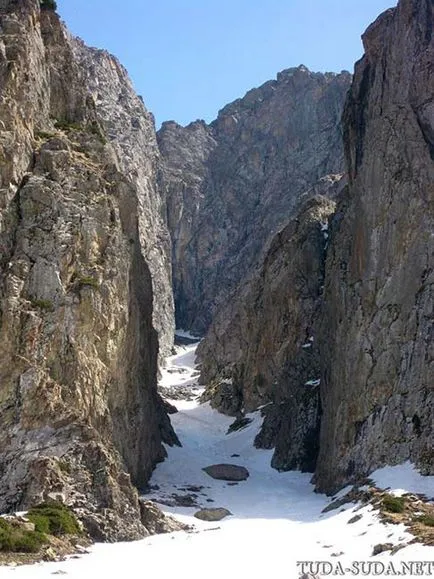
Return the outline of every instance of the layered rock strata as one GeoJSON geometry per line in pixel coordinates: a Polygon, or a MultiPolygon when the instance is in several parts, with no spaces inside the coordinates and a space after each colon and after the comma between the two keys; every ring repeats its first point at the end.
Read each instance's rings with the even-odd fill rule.
{"type": "MultiPolygon", "coordinates": [[[[156,390],[158,340],[156,319],[164,309],[169,317],[170,301],[165,301],[157,314],[154,309],[154,290],[161,284],[151,267],[157,234],[147,226],[161,220],[159,201],[150,202],[155,175],[156,137],[143,152],[144,161],[135,175],[136,150],[128,160],[122,157],[123,139],[114,120],[131,116],[130,84],[125,84],[126,104],[120,99],[111,109],[104,101],[115,99],[105,91],[102,104],[95,97],[89,79],[104,86],[118,78],[111,90],[120,92],[124,72],[114,58],[89,52],[97,65],[90,73],[86,68],[85,47],[79,47],[83,57],[77,58],[77,43],[71,39],[52,10],[41,10],[36,0],[0,0],[0,248],[0,422],[0,511],[20,510],[47,498],[58,498],[75,508],[93,537],[109,540],[138,538],[147,532],[142,523],[136,486],[145,485],[156,462],[164,457],[163,441],[172,444],[177,442],[156,390]]],[[[135,127],[140,142],[152,137],[152,120],[138,101],[134,101],[140,126],[135,127]]]]}

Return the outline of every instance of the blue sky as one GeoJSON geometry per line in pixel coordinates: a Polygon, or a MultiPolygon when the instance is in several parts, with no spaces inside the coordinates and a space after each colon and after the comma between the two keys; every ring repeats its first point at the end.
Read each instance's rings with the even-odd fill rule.
{"type": "Polygon", "coordinates": [[[302,64],[315,71],[330,71],[353,70],[353,64],[362,54],[361,33],[384,10],[396,4],[395,0],[126,0],[57,0],[59,13],[72,31],[90,45],[107,49],[118,57],[128,70],[138,93],[142,95],[149,110],[155,114],[157,125],[166,120],[175,120],[183,125],[200,117],[208,121],[215,118],[219,109],[252,88],[276,76],[277,71],[302,64]]]}

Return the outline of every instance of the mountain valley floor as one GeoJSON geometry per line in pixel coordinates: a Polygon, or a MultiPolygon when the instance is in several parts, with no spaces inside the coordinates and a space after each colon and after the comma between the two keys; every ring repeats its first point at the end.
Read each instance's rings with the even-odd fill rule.
{"type": "MultiPolygon", "coordinates": [[[[179,410],[171,419],[183,446],[168,449],[168,458],[155,469],[146,498],[156,501],[165,512],[192,526],[192,531],[153,536],[137,542],[110,544],[95,544],[88,554],[60,562],[0,569],[0,577],[7,579],[42,579],[58,574],[73,579],[112,576],[128,578],[140,578],[158,572],[158,576],[194,579],[248,576],[299,577],[298,561],[326,561],[347,570],[356,561],[391,563],[398,571],[404,561],[434,561],[434,547],[416,543],[404,524],[382,523],[380,513],[370,504],[340,501],[352,488],[346,488],[333,498],[314,492],[310,473],[290,472],[280,473],[270,467],[272,451],[254,449],[253,442],[261,423],[260,411],[249,415],[251,421],[245,428],[226,434],[233,419],[212,410],[208,403],[200,405],[196,397],[192,400],[170,400],[179,410]],[[231,463],[246,467],[250,473],[247,480],[237,483],[212,479],[201,469],[215,463],[231,463]],[[194,515],[200,508],[220,508],[228,509],[231,515],[218,522],[199,521],[194,515]],[[374,549],[378,551],[386,547],[385,551],[373,556],[374,549]]],[[[398,496],[408,492],[424,494],[432,502],[434,493],[434,477],[422,477],[408,463],[395,467],[386,467],[370,476],[376,486],[398,496]]],[[[197,373],[194,363],[196,344],[176,346],[176,354],[169,358],[160,383],[160,391],[190,388],[195,396],[201,392],[196,382],[197,373]]]]}

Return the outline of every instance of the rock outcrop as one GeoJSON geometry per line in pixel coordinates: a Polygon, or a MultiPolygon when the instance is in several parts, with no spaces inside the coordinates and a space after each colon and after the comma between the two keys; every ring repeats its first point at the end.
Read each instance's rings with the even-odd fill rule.
{"type": "Polygon", "coordinates": [[[249,476],[249,472],[245,467],[237,465],[229,464],[217,464],[204,467],[202,470],[208,474],[211,477],[215,479],[229,481],[242,481],[246,480],[249,476]]]}
{"type": "Polygon", "coordinates": [[[265,418],[262,429],[255,442],[258,447],[276,448],[272,463],[278,469],[299,468],[313,472],[318,451],[320,415],[319,392],[320,372],[318,334],[318,319],[324,283],[324,273],[329,217],[335,209],[334,197],[341,190],[345,179],[327,178],[308,193],[294,219],[273,238],[264,261],[249,281],[242,286],[226,307],[220,309],[198,351],[201,361],[201,381],[208,386],[203,397],[210,400],[212,406],[227,414],[238,416],[266,405],[262,412],[265,418]]]}
{"type": "MultiPolygon", "coordinates": [[[[344,142],[349,184],[338,195],[336,213],[330,200],[310,199],[294,220],[275,236],[256,272],[217,309],[209,331],[198,351],[201,362],[201,380],[208,385],[205,396],[218,410],[237,417],[264,404],[264,424],[255,444],[275,450],[272,465],[280,469],[314,469],[319,451],[315,477],[318,489],[331,492],[372,472],[376,468],[410,459],[425,473],[434,473],[434,391],[432,385],[433,367],[434,157],[433,8],[431,1],[400,0],[398,7],[387,11],[370,26],[363,37],[366,54],[358,64],[343,116],[344,142]],[[326,263],[323,233],[327,219],[333,214],[326,263]]],[[[261,229],[250,212],[255,236],[262,240],[261,229]]],[[[247,167],[240,162],[240,173],[247,167]]]]}
{"type": "Polygon", "coordinates": [[[410,459],[426,473],[434,474],[434,393],[433,386],[434,364],[433,292],[434,273],[434,78],[432,71],[434,56],[433,17],[434,5],[431,0],[400,0],[396,9],[387,10],[367,30],[363,37],[365,55],[357,64],[344,115],[345,147],[349,176],[349,189],[339,205],[334,219],[326,270],[325,299],[321,336],[322,360],[321,393],[323,411],[319,457],[316,479],[319,490],[331,491],[385,464],[395,464],[410,459]]]}
{"type": "Polygon", "coordinates": [[[194,517],[200,520],[211,522],[219,521],[228,516],[232,514],[229,510],[219,507],[221,508],[210,508],[202,509],[198,511],[194,514],[194,517]]]}
{"type": "Polygon", "coordinates": [[[161,165],[154,124],[153,115],[146,110],[140,97],[136,94],[126,71],[122,65],[106,51],[87,47],[80,39],[70,38],[75,58],[79,66],[86,84],[86,88],[95,103],[97,117],[110,144],[115,152],[118,168],[124,175],[128,175],[134,185],[137,197],[140,241],[143,254],[149,267],[152,282],[153,294],[158,297],[153,304],[153,324],[158,334],[160,361],[170,354],[173,344],[174,326],[174,309],[172,285],[171,243],[166,221],[166,200],[157,184],[161,165]]]}
{"type": "Polygon", "coordinates": [[[225,107],[210,126],[199,120],[184,128],[172,122],[164,123],[158,134],[158,140],[164,161],[161,182],[167,198],[168,221],[173,247],[173,283],[178,327],[185,327],[200,333],[206,330],[218,308],[229,300],[232,293],[257,263],[267,242],[291,217],[301,195],[327,174],[341,173],[344,165],[340,120],[345,96],[351,81],[351,74],[344,72],[338,75],[314,73],[301,66],[280,73],[275,80],[249,92],[242,98],[225,107]]]}
{"type": "Polygon", "coordinates": [[[157,249],[162,221],[160,200],[154,198],[157,154],[152,120],[133,93],[117,60],[104,53],[90,51],[71,39],[52,10],[41,10],[37,0],[0,0],[0,307],[0,512],[18,510],[51,497],[72,505],[94,537],[107,540],[138,538],[147,532],[141,521],[140,506],[134,486],[145,485],[156,462],[164,458],[163,438],[169,445],[177,442],[156,389],[158,342],[157,327],[169,320],[171,305],[167,287],[162,289],[164,269],[167,234],[161,233],[161,249],[157,249]],[[138,167],[138,150],[130,146],[131,135],[122,126],[129,121],[138,143],[146,144],[138,167]],[[154,311],[154,290],[163,293],[163,303],[154,311]],[[95,93],[98,83],[103,87],[104,96],[95,93]],[[95,68],[86,68],[91,59],[95,68]]]}

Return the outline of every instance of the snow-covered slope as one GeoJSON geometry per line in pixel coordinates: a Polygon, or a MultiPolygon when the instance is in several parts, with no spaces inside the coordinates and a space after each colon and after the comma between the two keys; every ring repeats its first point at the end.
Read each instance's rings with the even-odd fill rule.
{"type": "MultiPolygon", "coordinates": [[[[226,434],[233,419],[219,414],[206,404],[200,406],[197,401],[178,400],[172,401],[180,411],[171,418],[183,447],[168,449],[169,458],[158,466],[151,481],[151,493],[146,497],[161,501],[163,510],[194,526],[194,532],[155,536],[135,543],[96,544],[89,555],[59,563],[46,563],[30,567],[0,570],[0,578],[35,579],[48,577],[57,572],[63,572],[71,579],[118,576],[126,579],[152,576],[196,579],[229,577],[258,577],[263,576],[296,578],[301,574],[296,562],[306,560],[340,562],[344,568],[359,560],[393,561],[398,567],[401,561],[434,560],[434,548],[414,544],[407,546],[391,557],[384,553],[371,559],[373,547],[380,543],[408,544],[413,538],[402,525],[384,525],[370,505],[360,508],[351,503],[326,513],[321,512],[330,502],[330,498],[314,493],[309,474],[295,472],[279,473],[269,467],[272,452],[253,448],[253,440],[259,429],[261,419],[259,413],[251,414],[252,422],[243,430],[226,434]],[[235,484],[210,478],[201,468],[216,463],[232,463],[246,467],[251,474],[246,481],[235,484]],[[201,522],[193,516],[199,507],[225,507],[233,514],[218,523],[201,522]],[[172,504],[188,496],[199,506],[183,507],[172,504]],[[348,523],[355,514],[362,515],[359,521],[348,523]]],[[[196,388],[194,362],[195,344],[179,347],[163,372],[160,390],[172,393],[178,388],[196,388]]],[[[409,464],[379,471],[372,476],[379,485],[434,495],[434,477],[420,477],[409,464]]]]}

